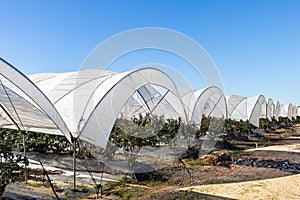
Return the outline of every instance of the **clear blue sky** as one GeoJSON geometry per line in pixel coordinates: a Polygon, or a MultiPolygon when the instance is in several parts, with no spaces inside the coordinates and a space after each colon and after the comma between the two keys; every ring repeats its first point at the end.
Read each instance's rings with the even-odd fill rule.
{"type": "MultiPolygon", "coordinates": [[[[58,0],[28,1],[0,0],[1,11],[0,16],[0,56],[12,64],[25,74],[44,72],[73,71],[78,69],[84,59],[92,49],[102,41],[115,34],[130,29],[144,27],[162,27],[176,30],[191,37],[204,47],[216,63],[222,76],[226,92],[243,96],[251,96],[262,94],[284,103],[290,102],[300,105],[299,85],[300,81],[300,1],[282,0],[219,0],[172,1],[164,0],[124,0],[116,1],[110,0],[80,1],[58,0]]],[[[139,62],[143,62],[143,56],[140,56],[139,62]]],[[[158,62],[159,55],[152,62],[158,62]]],[[[145,61],[149,62],[149,57],[145,61]]]]}

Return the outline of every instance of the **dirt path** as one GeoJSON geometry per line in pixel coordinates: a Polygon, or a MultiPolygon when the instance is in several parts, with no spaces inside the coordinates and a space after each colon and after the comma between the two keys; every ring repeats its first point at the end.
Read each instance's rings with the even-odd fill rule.
{"type": "Polygon", "coordinates": [[[239,199],[296,199],[300,199],[300,175],[293,175],[291,176],[269,179],[253,181],[240,182],[236,183],[218,184],[213,184],[197,186],[190,187],[179,189],[183,190],[212,195],[223,197],[239,199]]]}
{"type": "Polygon", "coordinates": [[[300,144],[292,144],[290,145],[278,145],[265,147],[257,148],[253,149],[245,150],[245,152],[264,151],[276,151],[287,152],[291,152],[300,153],[300,144]]]}
{"type": "MultiPolygon", "coordinates": [[[[243,199],[296,199],[300,200],[300,174],[288,176],[258,180],[246,181],[242,182],[219,184],[208,184],[189,187],[178,189],[182,191],[187,191],[194,192],[202,194],[213,195],[226,198],[243,199]]],[[[287,159],[298,162],[300,161],[300,144],[292,144],[288,145],[278,145],[265,147],[246,150],[246,155],[243,156],[247,157],[249,156],[267,159],[287,159]]]]}

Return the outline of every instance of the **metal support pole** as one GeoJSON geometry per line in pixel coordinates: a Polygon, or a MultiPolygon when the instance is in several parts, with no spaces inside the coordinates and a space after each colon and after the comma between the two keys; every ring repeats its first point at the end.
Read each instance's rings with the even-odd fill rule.
{"type": "MultiPolygon", "coordinates": [[[[27,185],[28,179],[27,172],[26,157],[26,141],[25,134],[24,131],[22,134],[23,138],[23,152],[24,162],[25,160],[24,165],[24,170],[25,168],[24,176],[25,182],[27,185]]],[[[26,131],[26,136],[27,134],[27,129],[26,131]]]]}
{"type": "Polygon", "coordinates": [[[77,139],[73,138],[73,189],[75,192],[76,188],[76,140],[77,139]]]}

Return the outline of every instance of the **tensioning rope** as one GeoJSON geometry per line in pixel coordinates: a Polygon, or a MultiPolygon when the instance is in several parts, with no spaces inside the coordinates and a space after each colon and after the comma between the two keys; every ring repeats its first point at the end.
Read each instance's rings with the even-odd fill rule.
{"type": "MultiPolygon", "coordinates": [[[[98,199],[99,191],[100,189],[100,195],[102,199],[102,188],[103,190],[102,186],[103,174],[104,169],[103,170],[102,168],[101,174],[100,183],[98,184],[92,173],[88,168],[81,157],[78,158],[81,160],[81,161],[84,167],[87,171],[89,175],[94,183],[97,189],[97,197],[98,199]]],[[[104,166],[103,164],[103,169],[104,167],[104,166]]]]}
{"type": "Polygon", "coordinates": [[[57,200],[59,200],[59,198],[52,183],[50,178],[41,161],[38,155],[36,154],[35,154],[40,164],[41,165],[45,175],[46,175],[47,178],[53,192],[57,200]]]}

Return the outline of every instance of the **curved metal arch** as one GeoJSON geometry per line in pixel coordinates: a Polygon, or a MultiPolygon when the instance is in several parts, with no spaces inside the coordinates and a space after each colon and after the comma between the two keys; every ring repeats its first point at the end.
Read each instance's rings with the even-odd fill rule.
{"type": "MultiPolygon", "coordinates": [[[[106,80],[102,85],[102,96],[98,100],[97,104],[93,111],[88,118],[85,124],[82,128],[78,137],[81,139],[101,147],[105,147],[109,137],[112,128],[123,106],[126,102],[133,94],[137,90],[141,87],[145,85],[150,84],[157,85],[163,87],[175,95],[181,101],[181,98],[174,82],[163,72],[157,69],[148,67],[150,68],[146,68],[138,69],[114,75],[114,76],[106,80]],[[131,84],[126,83],[125,81],[131,82],[131,84]],[[127,87],[122,89],[120,86],[127,87]],[[96,134],[95,131],[100,131],[96,134]]],[[[186,120],[186,115],[184,107],[181,102],[183,119],[186,120]]]]}
{"type": "MultiPolygon", "coordinates": [[[[244,102],[247,104],[247,98],[245,97],[240,96],[236,95],[226,95],[226,102],[228,115],[227,117],[231,119],[235,119],[236,118],[232,118],[232,116],[234,112],[238,112],[240,116],[241,116],[245,115],[243,114],[238,110],[240,105],[244,102]],[[237,103],[233,104],[232,99],[233,98],[238,99],[237,103]]],[[[247,115],[247,113],[244,114],[247,115]]],[[[245,110],[247,110],[246,108],[245,110]]]]}
{"type": "Polygon", "coordinates": [[[89,113],[86,114],[86,109],[90,102],[93,97],[94,92],[100,87],[102,82],[101,79],[106,79],[117,73],[113,72],[94,69],[92,70],[85,70],[73,72],[57,73],[46,73],[29,75],[29,77],[48,97],[52,103],[56,108],[65,122],[73,136],[73,137],[77,137],[78,131],[80,126],[84,120],[84,116],[89,115],[89,113]],[[89,88],[88,93],[84,94],[86,98],[82,99],[81,96],[82,88],[87,87],[86,85],[89,85],[95,83],[93,86],[89,88]],[[70,103],[70,96],[75,102],[70,103]],[[80,112],[78,112],[78,107],[80,104],[80,112]],[[76,115],[74,111],[74,110],[76,110],[76,115]]]}
{"type": "MultiPolygon", "coordinates": [[[[248,118],[249,122],[256,126],[259,126],[259,118],[257,119],[253,119],[253,115],[256,110],[254,109],[258,107],[256,106],[260,103],[259,107],[260,109],[260,113],[261,111],[261,107],[264,102],[266,105],[266,100],[264,96],[262,95],[258,95],[260,96],[255,96],[257,97],[255,103],[251,109],[250,109],[251,111],[249,116],[248,114],[248,118]],[[261,104],[259,100],[262,99],[263,102],[261,104]]],[[[265,115],[267,114],[265,109],[265,115]]],[[[247,102],[249,99],[249,98],[247,98],[247,102]]],[[[250,104],[247,104],[247,108],[248,106],[250,104]]],[[[250,97],[250,98],[254,98],[255,97],[250,97]]]]}
{"type": "Polygon", "coordinates": [[[267,116],[270,121],[272,120],[272,119],[275,115],[275,106],[274,101],[270,98],[269,97],[267,104],[267,116]]]}
{"type": "Polygon", "coordinates": [[[293,106],[290,102],[288,105],[288,113],[287,111],[288,115],[288,117],[291,121],[293,117],[293,106]]]}
{"type": "Polygon", "coordinates": [[[0,74],[12,83],[29,97],[49,118],[65,136],[69,141],[70,142],[72,142],[72,136],[68,128],[58,112],[54,106],[44,93],[29,79],[14,67],[10,64],[1,58],[0,59],[0,74]]]}
{"type": "Polygon", "coordinates": [[[280,107],[280,112],[279,116],[282,117],[287,117],[288,113],[288,107],[287,109],[288,106],[284,104],[281,104],[280,107]]]}
{"type": "MultiPolygon", "coordinates": [[[[155,111],[158,106],[161,102],[162,100],[166,100],[165,101],[168,105],[174,109],[174,112],[178,115],[176,116],[180,116],[180,114],[176,108],[175,105],[172,104],[172,102],[174,99],[172,95],[170,98],[169,91],[164,88],[164,90],[162,91],[157,87],[162,87],[160,86],[159,86],[151,84],[152,85],[147,85],[148,89],[147,88],[147,92],[150,96],[152,93],[148,90],[150,89],[156,93],[159,94],[159,104],[156,104],[151,110],[148,104],[149,102],[146,101],[143,96],[139,91],[138,89],[137,94],[141,99],[143,101],[141,102],[140,107],[144,107],[145,106],[147,110],[151,113],[155,111]]],[[[176,99],[182,104],[182,100],[177,97],[176,99]]],[[[171,113],[163,113],[168,115],[171,113]]],[[[143,87],[142,85],[141,89],[143,87]]],[[[153,100],[152,98],[151,102],[153,100]]]]}
{"type": "MultiPolygon", "coordinates": [[[[224,117],[226,117],[227,113],[227,107],[225,95],[221,89],[215,86],[211,86],[203,89],[202,90],[192,91],[188,93],[185,93],[182,97],[184,104],[188,113],[189,112],[191,111],[191,113],[192,114],[188,115],[188,120],[192,121],[194,116],[195,116],[195,108],[197,103],[208,93],[212,95],[208,95],[206,99],[204,99],[204,102],[207,102],[210,97],[215,94],[219,94],[220,95],[220,99],[218,101],[223,97],[225,102],[225,113],[224,117]],[[184,99],[186,99],[186,103],[185,101],[184,99]]],[[[197,122],[198,121],[201,123],[203,111],[198,118],[197,122]]],[[[199,109],[202,111],[204,110],[205,104],[204,104],[200,106],[204,109],[199,109]]]]}
{"type": "Polygon", "coordinates": [[[280,115],[282,117],[286,117],[291,120],[292,120],[293,105],[290,103],[288,104],[281,104],[280,115]]]}
{"type": "Polygon", "coordinates": [[[293,105],[293,116],[296,120],[298,113],[298,109],[296,105],[293,105]]]}
{"type": "Polygon", "coordinates": [[[279,101],[276,102],[274,117],[275,115],[275,119],[278,120],[281,114],[281,105],[279,101]]]}

